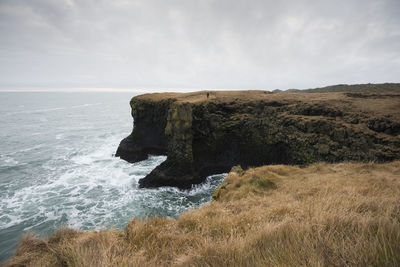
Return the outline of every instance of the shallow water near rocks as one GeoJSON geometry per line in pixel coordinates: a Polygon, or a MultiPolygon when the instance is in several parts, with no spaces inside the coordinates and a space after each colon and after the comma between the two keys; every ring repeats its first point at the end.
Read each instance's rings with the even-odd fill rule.
{"type": "Polygon", "coordinates": [[[212,193],[226,175],[222,174],[208,177],[207,182],[189,191],[181,191],[174,188],[138,189],[138,181],[167,158],[163,156],[152,156],[147,160],[133,164],[128,163],[113,156],[121,139],[128,135],[132,129],[129,103],[132,93],[6,93],[0,94],[0,259],[0,263],[12,256],[15,251],[20,235],[30,230],[45,237],[57,228],[65,226],[80,230],[91,230],[113,228],[122,230],[131,218],[141,218],[158,216],[174,218],[183,212],[200,206],[210,201],[212,193]]]}

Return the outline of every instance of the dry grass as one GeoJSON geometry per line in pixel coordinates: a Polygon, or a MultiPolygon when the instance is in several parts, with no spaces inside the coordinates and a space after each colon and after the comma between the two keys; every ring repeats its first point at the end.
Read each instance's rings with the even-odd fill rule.
{"type": "Polygon", "coordinates": [[[351,97],[351,95],[344,93],[271,93],[267,91],[253,90],[246,91],[202,91],[186,93],[156,93],[137,96],[135,98],[146,100],[157,101],[173,98],[180,102],[186,102],[199,105],[210,102],[217,103],[244,103],[262,100],[268,102],[277,102],[289,105],[295,105],[300,103],[311,104],[317,104],[337,110],[343,111],[347,114],[362,114],[369,117],[390,117],[392,121],[400,122],[400,93],[373,93],[375,94],[364,93],[364,97],[351,97]],[[207,99],[207,92],[211,95],[207,99]]]}
{"type": "Polygon", "coordinates": [[[303,168],[279,165],[262,167],[248,170],[243,176],[232,171],[215,195],[216,200],[210,204],[182,215],[176,220],[156,218],[144,222],[136,220],[130,222],[123,233],[112,230],[84,233],[66,229],[56,232],[47,240],[36,240],[30,233],[21,240],[15,257],[8,262],[6,266],[204,266],[400,266],[400,161],[384,164],[343,163],[339,164],[318,164],[303,168]]]}

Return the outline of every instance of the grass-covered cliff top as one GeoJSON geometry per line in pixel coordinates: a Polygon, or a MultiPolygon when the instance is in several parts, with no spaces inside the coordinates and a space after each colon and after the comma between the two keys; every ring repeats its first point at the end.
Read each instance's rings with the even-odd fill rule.
{"type": "Polygon", "coordinates": [[[233,169],[216,192],[212,203],[201,208],[184,214],[175,220],[170,219],[154,218],[144,222],[133,219],[127,226],[124,232],[109,230],[94,232],[80,232],[68,229],[59,230],[46,240],[38,240],[31,233],[22,238],[15,256],[5,266],[203,266],[400,266],[400,161],[382,164],[364,163],[317,164],[302,168],[292,166],[276,165],[249,169],[245,172],[238,168],[233,169]]]}
{"type": "Polygon", "coordinates": [[[207,101],[220,102],[226,102],[237,101],[244,102],[264,99],[268,99],[266,95],[274,94],[268,91],[256,90],[248,90],[226,91],[208,91],[204,90],[204,91],[191,92],[187,93],[158,93],[146,94],[138,96],[136,98],[157,101],[173,98],[179,102],[200,103],[207,101]]]}
{"type": "Polygon", "coordinates": [[[155,101],[159,101],[169,99],[174,99],[178,102],[185,102],[200,105],[211,103],[222,104],[232,108],[236,106],[259,101],[264,101],[263,105],[266,106],[284,107],[289,108],[293,107],[291,114],[293,114],[293,109],[298,111],[299,114],[308,116],[325,115],[332,117],[331,110],[338,117],[344,115],[351,116],[355,115],[357,116],[373,118],[378,117],[380,118],[385,117],[389,119],[393,122],[400,123],[400,90],[397,92],[387,92],[383,91],[369,92],[339,92],[317,93],[302,93],[298,92],[290,93],[272,93],[267,91],[251,90],[246,91],[202,91],[187,93],[161,93],[145,94],[134,97],[136,99],[155,101]],[[207,93],[209,93],[209,97],[207,99],[207,93]]]}
{"type": "MultiPolygon", "coordinates": [[[[283,95],[276,96],[276,94],[281,93],[289,94],[292,93],[324,93],[322,94],[331,93],[384,93],[388,94],[391,93],[400,94],[400,83],[385,83],[381,84],[356,84],[352,85],[342,84],[323,87],[319,88],[301,90],[295,89],[290,89],[285,91],[279,90],[273,90],[272,92],[275,96],[271,96],[271,91],[255,90],[239,90],[231,91],[227,90],[223,91],[209,91],[205,90],[201,91],[186,93],[175,93],[171,92],[146,94],[138,96],[138,98],[156,101],[165,99],[174,98],[182,102],[196,103],[206,101],[220,101],[224,102],[237,101],[246,101],[263,100],[275,99],[288,98],[292,100],[293,96],[281,96],[283,95]],[[207,93],[209,93],[209,98],[207,98],[207,93]]],[[[302,96],[297,95],[293,98],[299,97],[300,99],[311,98],[319,99],[322,96],[313,96],[309,94],[302,96]]]]}

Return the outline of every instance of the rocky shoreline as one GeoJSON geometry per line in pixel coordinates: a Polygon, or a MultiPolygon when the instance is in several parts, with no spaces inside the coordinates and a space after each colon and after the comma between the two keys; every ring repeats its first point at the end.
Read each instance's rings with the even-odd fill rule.
{"type": "Polygon", "coordinates": [[[379,162],[391,161],[400,159],[400,93],[379,91],[374,92],[292,93],[273,93],[266,91],[250,90],[252,91],[203,91],[191,93],[171,93],[147,94],[134,97],[130,102],[134,124],[133,132],[120,143],[116,155],[130,162],[145,160],[150,155],[167,155],[167,160],[160,165],[144,178],[139,181],[141,187],[174,186],[185,189],[204,181],[207,176],[216,173],[228,172],[233,165],[240,165],[244,168],[273,164],[285,164],[306,165],[316,162],[368,161],[379,162]]]}

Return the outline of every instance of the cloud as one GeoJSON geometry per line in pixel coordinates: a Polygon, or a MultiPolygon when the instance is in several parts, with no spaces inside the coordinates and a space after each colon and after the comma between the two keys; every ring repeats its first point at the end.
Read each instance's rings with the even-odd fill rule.
{"type": "Polygon", "coordinates": [[[400,71],[400,34],[399,1],[352,0],[322,1],[300,0],[295,1],[239,0],[179,0],[113,0],[66,0],[62,1],[40,0],[0,0],[0,87],[114,87],[137,88],[151,87],[224,88],[255,88],[268,89],[283,88],[305,88],[340,83],[385,82],[398,82],[400,71]]]}

